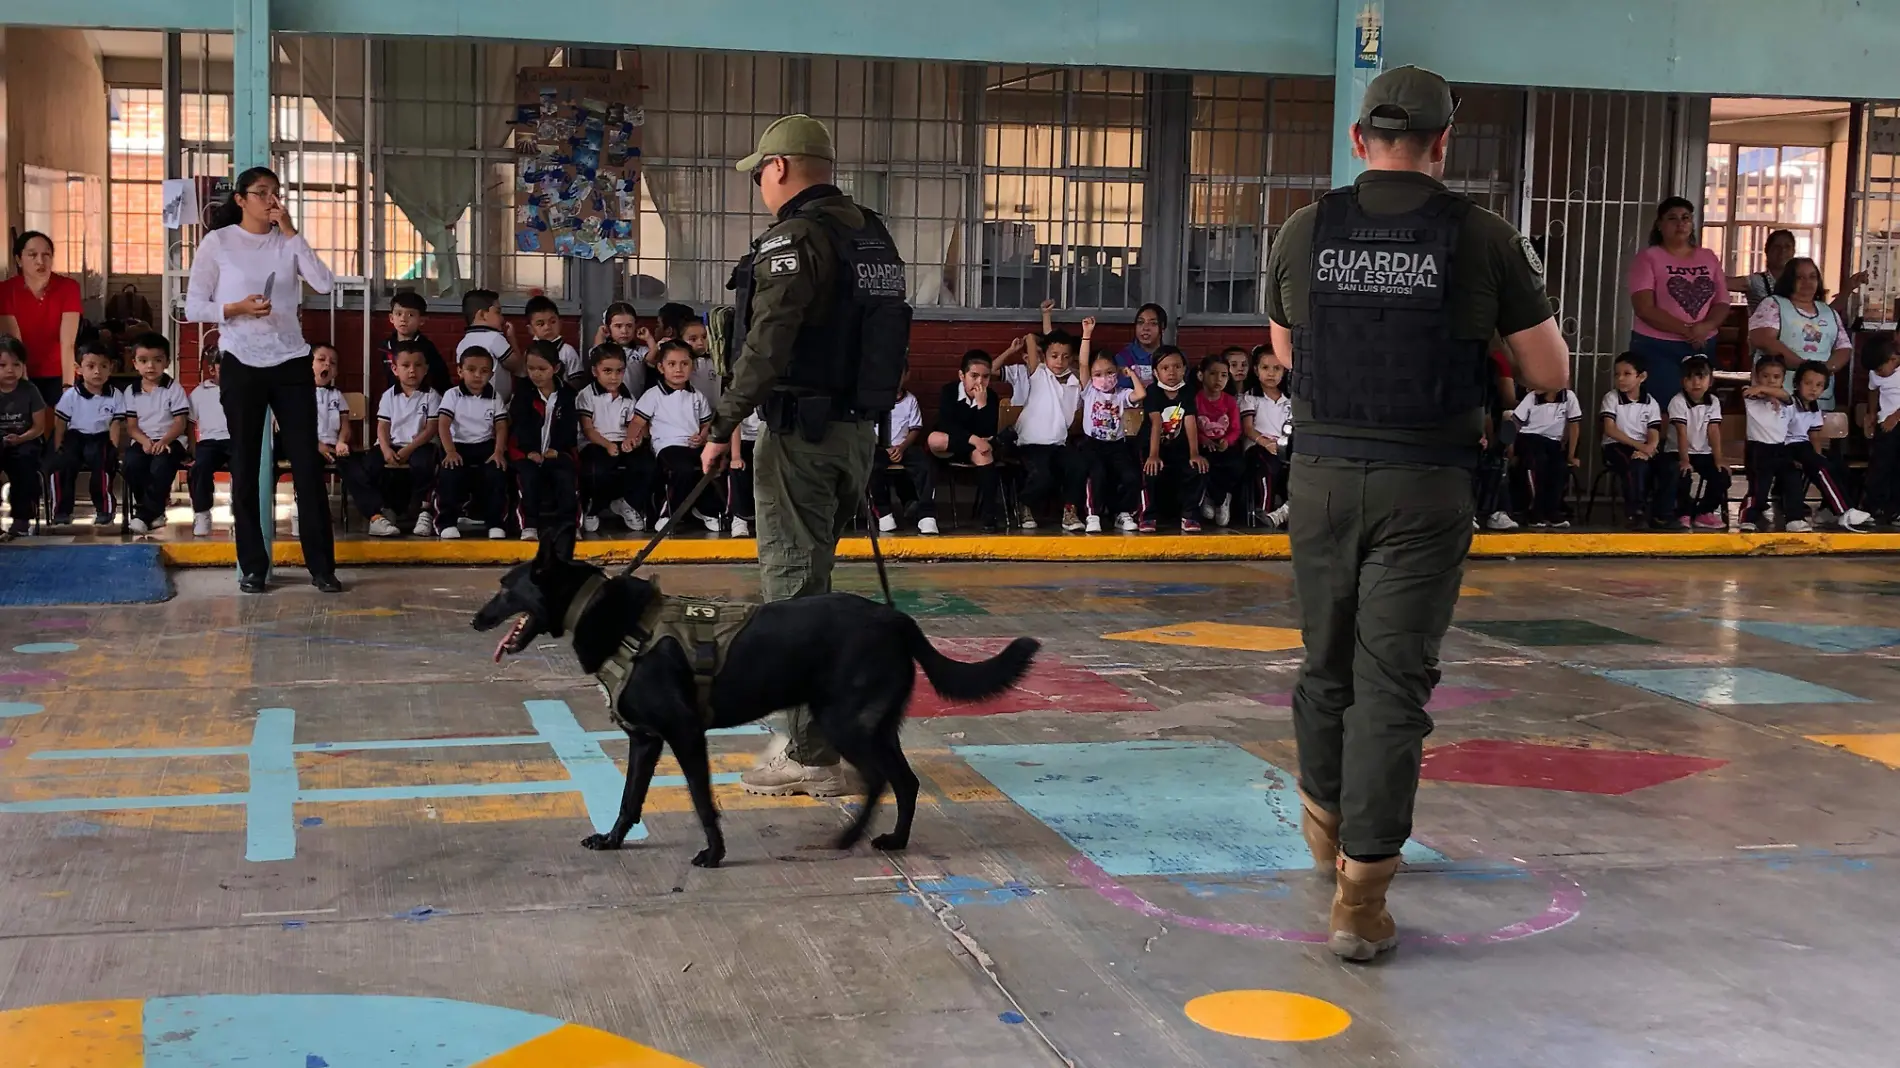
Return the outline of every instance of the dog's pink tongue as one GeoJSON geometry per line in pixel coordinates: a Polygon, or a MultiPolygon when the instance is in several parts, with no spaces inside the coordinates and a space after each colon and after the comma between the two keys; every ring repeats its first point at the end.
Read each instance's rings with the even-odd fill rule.
{"type": "Polygon", "coordinates": [[[494,651],[493,657],[494,663],[500,663],[508,651],[508,647],[522,626],[524,620],[518,617],[512,625],[504,631],[494,651]]]}

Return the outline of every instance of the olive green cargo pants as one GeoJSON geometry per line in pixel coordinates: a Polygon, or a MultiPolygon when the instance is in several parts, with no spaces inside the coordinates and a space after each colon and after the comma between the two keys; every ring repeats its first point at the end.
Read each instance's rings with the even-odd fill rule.
{"type": "MultiPolygon", "coordinates": [[[[830,592],[836,544],[865,502],[876,429],[871,422],[835,422],[828,425],[823,440],[811,443],[795,431],[782,434],[763,428],[754,450],[754,488],[762,595],[766,603],[830,592]]],[[[819,766],[838,763],[840,757],[815,728],[808,708],[801,706],[788,711],[788,755],[801,764],[819,766]]]]}
{"type": "Polygon", "coordinates": [[[1424,739],[1434,726],[1424,709],[1437,682],[1440,642],[1452,619],[1472,534],[1472,473],[1460,468],[1340,460],[1295,454],[1289,477],[1291,551],[1306,656],[1292,701],[1302,789],[1326,810],[1339,814],[1342,851],[1358,859],[1397,854],[1410,836],[1424,739]]]}

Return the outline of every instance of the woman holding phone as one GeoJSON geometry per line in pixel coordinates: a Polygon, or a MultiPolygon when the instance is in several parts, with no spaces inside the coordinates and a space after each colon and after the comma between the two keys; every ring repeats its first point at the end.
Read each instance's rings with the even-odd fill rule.
{"type": "Polygon", "coordinates": [[[257,167],[243,172],[195,254],[186,295],[187,319],[217,325],[221,362],[221,399],[231,437],[232,512],[242,592],[263,593],[270,563],[262,532],[259,488],[262,443],[273,413],[293,478],[304,558],[314,586],[326,593],[342,592],[335,574],[333,539],[318,442],[312,350],[302,334],[298,313],[303,282],[319,293],[329,293],[334,276],[299,234],[283,206],[279,178],[267,168],[257,167]]]}

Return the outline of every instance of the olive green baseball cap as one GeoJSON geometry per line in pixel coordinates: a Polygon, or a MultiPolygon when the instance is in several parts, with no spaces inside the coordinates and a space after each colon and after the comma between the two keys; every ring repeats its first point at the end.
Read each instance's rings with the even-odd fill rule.
{"type": "Polygon", "coordinates": [[[1367,88],[1360,106],[1358,122],[1361,126],[1390,131],[1438,131],[1451,125],[1457,104],[1449,83],[1440,75],[1424,68],[1408,65],[1386,71],[1373,80],[1367,88]]]}
{"type": "Polygon", "coordinates": [[[777,119],[761,134],[755,152],[737,163],[735,169],[741,172],[751,172],[760,166],[768,157],[799,156],[833,160],[835,156],[830,131],[822,122],[804,114],[794,114],[777,119]]]}

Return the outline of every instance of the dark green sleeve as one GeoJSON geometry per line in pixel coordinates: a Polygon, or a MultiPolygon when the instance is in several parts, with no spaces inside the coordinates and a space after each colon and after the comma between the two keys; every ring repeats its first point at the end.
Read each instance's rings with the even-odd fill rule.
{"type": "Polygon", "coordinates": [[[1269,318],[1280,326],[1292,327],[1305,317],[1307,298],[1306,273],[1310,259],[1315,207],[1307,206],[1296,211],[1272,238],[1267,265],[1267,306],[1269,318]]]}
{"type": "Polygon", "coordinates": [[[1543,264],[1537,261],[1528,241],[1509,223],[1499,218],[1489,241],[1497,295],[1497,333],[1506,336],[1532,328],[1552,317],[1553,311],[1546,289],[1543,264]]]}
{"type": "Polygon", "coordinates": [[[761,246],[781,237],[791,238],[788,243],[762,251],[753,263],[754,289],[744,345],[733,364],[732,380],[720,397],[712,428],[713,439],[724,440],[764,399],[788,368],[801,326],[821,308],[835,269],[816,224],[794,218],[769,230],[761,246]]]}

